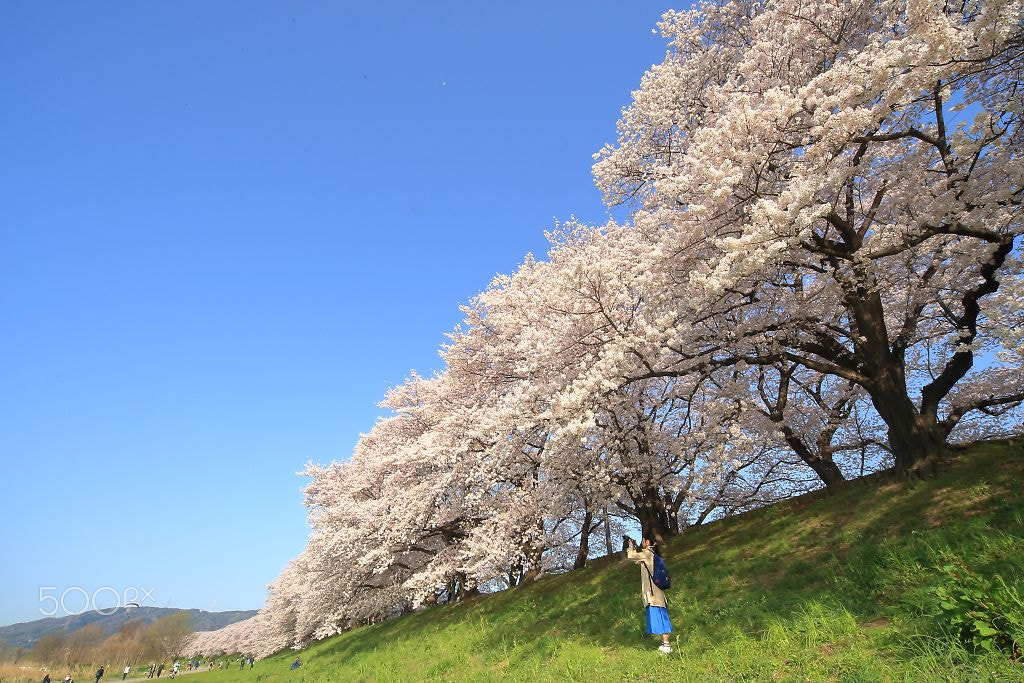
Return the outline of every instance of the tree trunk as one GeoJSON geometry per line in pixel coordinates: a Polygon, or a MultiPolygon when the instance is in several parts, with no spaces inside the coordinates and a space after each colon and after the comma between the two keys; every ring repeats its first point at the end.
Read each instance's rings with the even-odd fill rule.
{"type": "MultiPolygon", "coordinates": [[[[527,543],[522,550],[524,556],[523,565],[524,570],[521,584],[537,578],[543,573],[542,558],[546,547],[540,546],[536,546],[531,543],[527,543]]],[[[538,521],[536,525],[537,539],[544,539],[544,526],[543,521],[538,521]]]]}
{"type": "Polygon", "coordinates": [[[789,425],[782,424],[781,430],[787,443],[797,456],[815,472],[830,493],[845,488],[848,484],[840,469],[834,462],[830,453],[814,453],[792,429],[789,425]]]}
{"type": "Polygon", "coordinates": [[[510,588],[518,585],[521,574],[521,562],[509,568],[507,577],[508,583],[510,588]]]}
{"type": "Polygon", "coordinates": [[[890,446],[895,458],[895,470],[913,476],[926,476],[935,472],[938,462],[946,455],[945,436],[934,414],[920,413],[909,397],[905,369],[904,348],[899,344],[890,345],[880,293],[876,290],[861,289],[847,301],[861,339],[855,344],[857,357],[870,379],[862,385],[867,392],[878,414],[887,425],[890,446]]]}
{"type": "Polygon", "coordinates": [[[718,503],[712,502],[702,511],[700,512],[698,516],[695,520],[690,526],[695,527],[699,526],[704,523],[704,522],[711,512],[715,510],[718,506],[718,503]]]}
{"type": "Polygon", "coordinates": [[[606,556],[611,556],[613,552],[611,536],[610,520],[608,507],[607,504],[604,508],[604,529],[606,544],[606,556]]]}
{"type": "Polygon", "coordinates": [[[661,544],[673,534],[665,505],[655,489],[647,489],[643,493],[643,497],[636,504],[636,513],[641,526],[642,537],[653,539],[656,543],[661,544]]]}
{"type": "Polygon", "coordinates": [[[585,511],[580,533],[581,537],[577,555],[574,562],[573,569],[579,569],[585,567],[589,551],[589,543],[590,529],[593,518],[593,516],[588,507],[585,511]]]}
{"type": "Polygon", "coordinates": [[[948,454],[945,432],[935,420],[920,414],[914,409],[908,410],[890,410],[887,415],[883,415],[876,401],[875,406],[887,424],[889,443],[894,456],[896,471],[912,477],[926,477],[934,474],[937,470],[938,465],[948,454]]]}
{"type": "Polygon", "coordinates": [[[520,583],[525,583],[533,580],[539,577],[542,573],[541,557],[542,551],[538,552],[531,552],[524,565],[524,569],[520,583]]]}
{"type": "Polygon", "coordinates": [[[827,491],[832,492],[838,491],[847,487],[849,482],[843,475],[841,470],[830,457],[818,457],[807,463],[815,472],[819,478],[825,485],[827,491]]]}
{"type": "Polygon", "coordinates": [[[454,592],[452,601],[454,602],[462,600],[464,596],[466,575],[461,572],[457,572],[453,580],[453,586],[454,592]]]}
{"type": "Polygon", "coordinates": [[[934,414],[920,413],[908,395],[903,367],[890,357],[889,367],[874,367],[873,382],[865,387],[878,414],[886,424],[890,448],[894,456],[896,471],[911,476],[923,477],[934,473],[938,464],[948,453],[946,445],[946,435],[934,414]]]}

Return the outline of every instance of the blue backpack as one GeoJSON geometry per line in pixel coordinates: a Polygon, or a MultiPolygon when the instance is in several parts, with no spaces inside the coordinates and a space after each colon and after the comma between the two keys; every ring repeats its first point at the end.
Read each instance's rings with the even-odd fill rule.
{"type": "Polygon", "coordinates": [[[653,583],[660,589],[665,590],[671,588],[671,579],[666,564],[659,554],[653,553],[654,563],[654,570],[651,578],[653,583]]]}

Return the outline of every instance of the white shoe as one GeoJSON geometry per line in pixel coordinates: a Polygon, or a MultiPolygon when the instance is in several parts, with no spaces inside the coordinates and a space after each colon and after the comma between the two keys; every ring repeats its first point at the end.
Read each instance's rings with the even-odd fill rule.
{"type": "Polygon", "coordinates": [[[658,647],[659,651],[664,654],[669,654],[673,651],[669,644],[664,643],[658,647]]]}

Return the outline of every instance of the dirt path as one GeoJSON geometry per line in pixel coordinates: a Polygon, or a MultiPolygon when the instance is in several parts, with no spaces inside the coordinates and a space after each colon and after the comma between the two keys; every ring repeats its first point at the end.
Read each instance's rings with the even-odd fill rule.
{"type": "MultiPolygon", "coordinates": [[[[135,677],[125,679],[123,683],[129,683],[146,681],[150,680],[163,682],[170,679],[171,667],[166,667],[158,680],[155,676],[151,679],[148,678],[148,674],[138,677],[134,674],[128,674],[135,677]]],[[[178,674],[178,678],[187,675],[191,675],[205,672],[209,670],[204,668],[197,670],[190,671],[183,667],[178,674]]],[[[100,683],[117,683],[121,681],[116,675],[108,676],[105,675],[100,683]]],[[[59,683],[57,680],[55,683],[59,683]]]]}

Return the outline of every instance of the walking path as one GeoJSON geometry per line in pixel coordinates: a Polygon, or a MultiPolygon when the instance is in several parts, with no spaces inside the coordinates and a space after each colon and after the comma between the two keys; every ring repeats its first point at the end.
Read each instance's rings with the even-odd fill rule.
{"type": "MultiPolygon", "coordinates": [[[[140,677],[127,678],[123,683],[132,683],[152,680],[162,682],[170,679],[171,668],[167,666],[158,680],[155,676],[151,679],[148,678],[148,673],[140,677]]],[[[190,675],[209,671],[205,668],[191,671],[184,668],[178,672],[178,678],[186,675],[190,675]]],[[[117,683],[122,680],[114,676],[107,676],[105,675],[100,683],[117,683]]],[[[53,683],[60,683],[58,680],[53,683]]],[[[212,670],[217,670],[216,667],[212,670]]]]}

